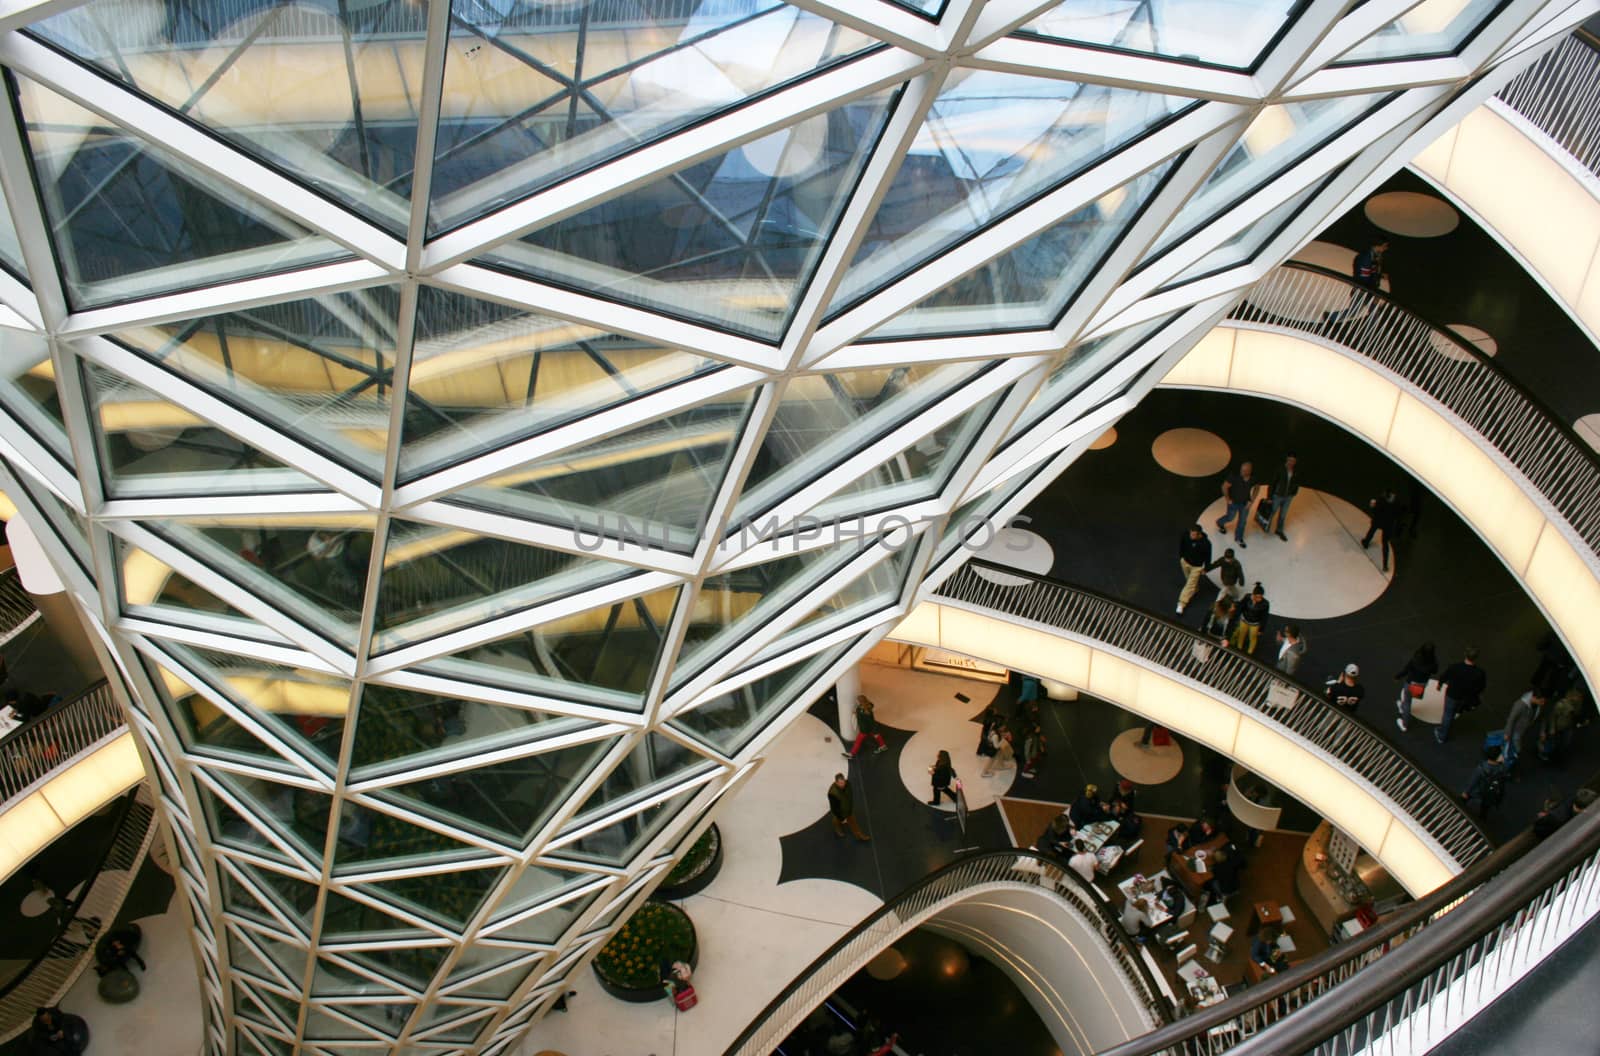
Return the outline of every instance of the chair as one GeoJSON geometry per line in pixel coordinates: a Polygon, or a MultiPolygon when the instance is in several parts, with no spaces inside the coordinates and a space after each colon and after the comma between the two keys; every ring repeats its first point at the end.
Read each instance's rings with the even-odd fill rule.
{"type": "Polygon", "coordinates": [[[1226,954],[1227,945],[1235,930],[1230,925],[1224,922],[1219,922],[1214,925],[1209,934],[1210,943],[1207,953],[1208,958],[1214,962],[1220,962],[1226,954]]]}
{"type": "Polygon", "coordinates": [[[1184,911],[1177,917],[1177,924],[1182,928],[1187,929],[1192,926],[1197,914],[1197,909],[1193,902],[1186,899],[1184,911]]]}
{"type": "Polygon", "coordinates": [[[1208,905],[1206,912],[1212,921],[1216,923],[1220,923],[1228,920],[1231,915],[1223,900],[1217,900],[1208,905]]]}
{"type": "Polygon", "coordinates": [[[1177,974],[1187,982],[1192,982],[1201,977],[1205,974],[1205,970],[1198,961],[1191,958],[1178,967],[1177,974]]]}
{"type": "Polygon", "coordinates": [[[1198,951],[1197,946],[1192,943],[1177,952],[1177,960],[1180,967],[1180,973],[1181,975],[1182,966],[1193,961],[1197,957],[1198,951]]]}
{"type": "Polygon", "coordinates": [[[1286,926],[1293,923],[1297,919],[1293,911],[1288,905],[1284,904],[1279,907],[1282,925],[1286,926]]]}
{"type": "Polygon", "coordinates": [[[1136,854],[1144,842],[1142,838],[1135,841],[1124,849],[1121,857],[1118,862],[1118,868],[1126,864],[1132,864],[1136,859],[1136,854]]]}
{"type": "Polygon", "coordinates": [[[1176,950],[1188,941],[1187,929],[1179,926],[1173,922],[1169,922],[1157,931],[1158,940],[1170,949],[1176,950]]]}
{"type": "Polygon", "coordinates": [[[1282,933],[1279,937],[1276,944],[1278,948],[1286,954],[1297,952],[1297,947],[1294,941],[1287,933],[1282,933]]]}

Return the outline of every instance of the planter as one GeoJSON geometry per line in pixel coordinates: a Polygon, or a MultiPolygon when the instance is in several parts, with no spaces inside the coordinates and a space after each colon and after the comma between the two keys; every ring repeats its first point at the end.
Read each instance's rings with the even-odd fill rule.
{"type": "Polygon", "coordinates": [[[619,1000],[640,1004],[665,999],[668,995],[658,979],[661,960],[684,961],[694,968],[698,962],[698,943],[692,921],[682,908],[672,903],[650,900],[640,907],[623,927],[610,939],[590,965],[602,989],[619,1000]]]}
{"type": "Polygon", "coordinates": [[[670,900],[679,900],[698,893],[706,888],[717,877],[723,862],[723,849],[719,829],[714,822],[691,848],[682,861],[670,871],[655,893],[655,897],[670,900]]]}

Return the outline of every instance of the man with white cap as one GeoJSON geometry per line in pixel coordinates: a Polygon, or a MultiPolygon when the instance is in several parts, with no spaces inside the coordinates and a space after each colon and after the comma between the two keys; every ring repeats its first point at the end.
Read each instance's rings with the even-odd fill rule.
{"type": "Polygon", "coordinates": [[[1347,712],[1355,712],[1364,697],[1364,687],[1358,682],[1359,668],[1355,663],[1348,663],[1341,674],[1327,683],[1325,693],[1328,703],[1347,712]]]}

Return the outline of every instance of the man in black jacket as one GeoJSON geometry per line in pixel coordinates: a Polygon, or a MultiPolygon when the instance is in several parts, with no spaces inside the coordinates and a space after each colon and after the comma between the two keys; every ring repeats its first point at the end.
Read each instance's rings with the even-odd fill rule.
{"type": "Polygon", "coordinates": [[[1176,612],[1181,615],[1197,591],[1200,579],[1211,559],[1212,547],[1201,525],[1195,523],[1179,541],[1178,552],[1181,570],[1185,578],[1185,583],[1177,601],[1176,612]]]}
{"type": "Polygon", "coordinates": [[[1293,454],[1288,454],[1282,467],[1274,478],[1270,490],[1270,510],[1263,517],[1258,506],[1257,522],[1263,531],[1274,531],[1280,540],[1288,541],[1284,529],[1288,510],[1301,485],[1297,469],[1297,457],[1293,454]]]}
{"type": "Polygon", "coordinates": [[[1453,721],[1457,714],[1468,712],[1479,706],[1487,681],[1486,673],[1476,664],[1477,650],[1470,647],[1465,650],[1463,660],[1448,667],[1438,679],[1445,694],[1445,703],[1441,722],[1435,733],[1435,740],[1442,745],[1448,740],[1453,721]]]}
{"type": "Polygon", "coordinates": [[[1395,531],[1399,512],[1395,491],[1391,489],[1386,491],[1380,496],[1369,500],[1368,510],[1370,519],[1369,528],[1361,543],[1363,549],[1367,549],[1376,533],[1379,537],[1383,571],[1387,572],[1392,548],[1391,538],[1395,531]]]}

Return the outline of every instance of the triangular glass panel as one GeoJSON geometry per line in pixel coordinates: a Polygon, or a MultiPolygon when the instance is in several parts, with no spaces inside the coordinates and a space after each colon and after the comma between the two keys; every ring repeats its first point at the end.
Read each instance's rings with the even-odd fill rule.
{"type": "Polygon", "coordinates": [[[305,970],[308,951],[263,934],[256,930],[237,927],[230,931],[230,963],[235,967],[247,967],[262,977],[296,989],[300,986],[305,970]]]}
{"type": "Polygon", "coordinates": [[[380,579],[374,650],[381,653],[463,627],[479,624],[636,573],[636,569],[585,555],[478,534],[466,530],[393,519],[391,523],[380,579]]]}
{"type": "Polygon", "coordinates": [[[374,536],[375,515],[362,513],[331,514],[267,514],[174,518],[144,525],[254,593],[275,608],[293,614],[342,646],[354,646],[374,536]]]}
{"type": "Polygon", "coordinates": [[[412,924],[366,903],[347,897],[336,890],[328,890],[322,925],[323,941],[384,941],[408,939],[431,940],[434,936],[412,924]]]}
{"type": "Polygon", "coordinates": [[[116,550],[118,579],[124,611],[131,615],[164,622],[181,624],[276,644],[287,644],[283,637],[198,585],[155,556],[118,536],[112,536],[116,550]]]}
{"type": "Polygon", "coordinates": [[[202,783],[196,783],[196,792],[208,822],[212,839],[219,846],[229,848],[280,863],[286,868],[294,868],[298,866],[284,850],[267,838],[263,831],[264,823],[258,823],[240,812],[202,783]]]}
{"type": "Polygon", "coordinates": [[[809,511],[808,516],[826,523],[867,513],[900,507],[940,494],[993,415],[1004,395],[1003,391],[978,402],[976,406],[941,425],[909,447],[847,484],[809,511]]]}
{"type": "MultiPolygon", "coordinates": [[[[345,1015],[367,1024],[376,1032],[388,1038],[398,1037],[416,1006],[415,1000],[402,998],[397,1000],[375,1000],[354,1004],[340,1003],[329,1007],[335,1007],[345,1015]]],[[[364,953],[359,955],[345,954],[353,959],[366,959],[370,954],[364,953]]]]}
{"type": "Polygon", "coordinates": [[[342,956],[378,972],[420,988],[426,987],[450,951],[448,946],[422,946],[415,945],[403,948],[385,948],[342,952],[342,956]]]}
{"type": "Polygon", "coordinates": [[[732,534],[755,529],[761,537],[789,530],[793,526],[761,525],[757,515],[899,426],[991,366],[981,363],[925,364],[799,375],[788,380],[734,510],[732,534]]]}
{"type": "Polygon", "coordinates": [[[521,274],[771,341],[779,336],[809,278],[879,136],[898,90],[893,88],[858,99],[636,189],[490,251],[484,262],[521,274]]]}
{"type": "Polygon", "coordinates": [[[447,873],[372,882],[354,885],[381,899],[451,929],[462,929],[506,870],[502,867],[463,868],[447,873]]]}
{"type": "Polygon", "coordinates": [[[426,6],[388,0],[323,7],[280,1],[243,8],[218,0],[194,0],[133,17],[122,0],[95,0],[31,25],[29,29],[109,77],[115,78],[395,231],[406,226],[423,72],[426,6]]]}
{"type": "MultiPolygon", "coordinates": [[[[218,869],[224,911],[232,916],[255,921],[281,930],[282,925],[251,891],[228,875],[225,869],[218,869]]],[[[209,794],[206,790],[202,789],[202,797],[209,794]]]]}
{"type": "Polygon", "coordinates": [[[381,474],[387,439],[400,288],[381,286],[250,308],[226,314],[123,329],[107,335],[138,355],[211,392],[253,417],[261,418],[320,452],[376,479],[381,474]]]}
{"type": "Polygon", "coordinates": [[[592,792],[566,828],[580,827],[599,815],[623,808],[629,803],[644,798],[669,784],[680,783],[695,774],[714,768],[716,764],[680,743],[652,731],[637,743],[608,773],[598,788],[592,792]]]}
{"type": "Polygon", "coordinates": [[[1306,203],[1326,185],[1325,181],[1300,192],[1256,222],[1248,226],[1186,268],[1162,287],[1161,292],[1247,262],[1294,217],[1300,214],[1306,203]]]}
{"type": "Polygon", "coordinates": [[[423,665],[424,672],[505,688],[633,711],[638,711],[661,652],[680,589],[675,586],[553,620],[423,665]]]}
{"type": "Polygon", "coordinates": [[[417,291],[416,330],[400,462],[400,477],[404,481],[667,387],[723,366],[705,356],[424,285],[417,291]]]}
{"type": "Polygon", "coordinates": [[[1194,101],[1190,99],[1148,91],[982,70],[956,69],[935,101],[835,293],[829,311],[835,314],[1157,127],[1194,101]]]}
{"type": "Polygon", "coordinates": [[[1502,8],[1498,0],[1422,0],[1399,17],[1340,56],[1332,65],[1337,66],[1363,63],[1450,56],[1456,54],[1482,27],[1489,16],[1502,8]]]}
{"type": "Polygon", "coordinates": [[[876,40],[803,10],[771,0],[696,0],[678,5],[645,0],[580,0],[553,8],[536,0],[519,0],[492,6],[455,0],[434,168],[430,231],[452,227],[663,136],[748,101],[877,44],[876,40]]]}
{"type": "Polygon", "coordinates": [[[673,719],[671,725],[712,746],[726,755],[733,756],[765,729],[771,720],[789,706],[814,678],[848,649],[854,642],[847,642],[778,670],[762,678],[720,695],[673,719]]]}
{"type": "Polygon", "coordinates": [[[353,778],[364,779],[403,769],[413,769],[464,755],[480,753],[572,730],[583,721],[532,709],[485,703],[456,697],[369,684],[363,688],[351,763],[353,778]]]}
{"type": "Polygon", "coordinates": [[[431,1009],[422,1015],[424,1025],[436,1020],[442,1024],[449,1019],[451,1025],[426,1035],[424,1040],[431,1043],[447,1042],[465,1044],[472,1042],[482,1033],[488,1022],[488,1017],[495,1013],[491,1010],[482,1010],[471,1014],[465,1009],[438,1002],[431,1009]]]}
{"type": "MultiPolygon", "coordinates": [[[[307,1011],[304,1035],[308,1042],[322,1042],[337,1043],[343,1041],[358,1041],[379,1039],[385,1036],[372,1029],[352,1024],[318,1006],[310,1006],[307,1011]]],[[[340,1012],[345,1012],[346,1006],[337,1006],[340,1012]]]]}
{"type": "Polygon", "coordinates": [[[264,995],[271,992],[263,990],[259,995],[254,989],[235,979],[233,983],[235,1013],[249,1022],[267,1027],[271,1030],[293,1032],[293,1019],[287,1024],[281,1022],[281,1018],[268,1010],[268,1000],[264,995]]]}
{"type": "Polygon", "coordinates": [[[220,428],[191,411],[106,368],[85,363],[83,373],[102,471],[110,495],[121,498],[161,497],[200,494],[247,494],[294,491],[325,491],[328,487],[220,428]]]}
{"type": "Polygon", "coordinates": [[[377,982],[323,957],[317,959],[312,986],[312,998],[359,997],[375,1002],[403,998],[402,993],[391,984],[377,982]]]}
{"type": "MultiPolygon", "coordinates": [[[[746,566],[705,579],[698,594],[670,682],[676,688],[791,604],[799,596],[863,552],[869,544],[860,538],[788,554],[775,560],[746,566]]],[[[798,549],[798,541],[762,545],[787,550],[798,549]]]]}
{"type": "Polygon", "coordinates": [[[331,775],[338,760],[345,717],[349,712],[350,684],[347,680],[314,671],[266,661],[234,652],[226,653],[169,643],[168,648],[187,668],[261,724],[269,726],[307,759],[331,775]]]}
{"type": "Polygon", "coordinates": [[[272,829],[274,834],[291,845],[316,868],[321,861],[332,798],[325,793],[240,774],[226,773],[207,768],[206,775],[272,829]]]}
{"type": "Polygon", "coordinates": [[[477,942],[464,947],[441,989],[451,990],[453,996],[505,1000],[515,990],[542,955],[523,948],[504,948],[477,942]],[[473,980],[469,985],[463,986],[468,980],[473,980]]]}
{"type": "Polygon", "coordinates": [[[693,552],[736,442],[746,422],[753,391],[743,390],[516,468],[452,495],[448,501],[518,517],[526,517],[567,530],[581,549],[603,552],[605,539],[623,539],[680,553],[693,552]]]}
{"type": "Polygon", "coordinates": [[[870,337],[875,340],[1044,328],[1053,324],[1161,185],[1173,162],[1167,161],[1084,206],[976,270],[968,273],[872,331],[870,337]]]}
{"type": "Polygon", "coordinates": [[[524,845],[602,758],[617,738],[603,739],[397,786],[377,793],[382,798],[428,815],[444,823],[519,846],[524,845]]]}
{"type": "Polygon", "coordinates": [[[801,641],[813,639],[832,630],[896,604],[903,584],[906,568],[916,548],[916,537],[893,549],[889,558],[874,565],[800,620],[784,637],[764,651],[764,655],[773,656],[801,641]]]}
{"type": "Polygon", "coordinates": [[[66,463],[71,464],[73,460],[63,421],[59,397],[55,383],[55,370],[44,337],[36,332],[0,328],[0,404],[12,420],[66,463]]]}
{"type": "Polygon", "coordinates": [[[145,667],[162,698],[185,747],[199,756],[209,755],[232,761],[242,761],[293,774],[301,773],[291,758],[260,738],[183,678],[163,665],[145,658],[145,667]]]}
{"type": "Polygon", "coordinates": [[[231,863],[258,888],[264,892],[290,920],[298,922],[303,929],[309,928],[318,890],[317,885],[265,868],[259,868],[247,863],[235,861],[231,863]]]}
{"type": "MultiPolygon", "coordinates": [[[[292,1048],[290,1043],[274,1035],[258,1029],[253,1030],[242,1024],[235,1031],[237,1041],[232,1051],[249,1056],[292,1056],[292,1048]]],[[[242,1020],[243,1024],[248,1024],[249,1020],[242,1020]]]]}
{"type": "Polygon", "coordinates": [[[1209,0],[1205,3],[1149,3],[1142,0],[1067,0],[1021,27],[1018,34],[1066,43],[1083,44],[1177,60],[1187,63],[1243,70],[1253,69],[1303,0],[1209,0]]]}
{"type": "Polygon", "coordinates": [[[1387,100],[1391,96],[1377,93],[1340,96],[1263,106],[1228,155],[1215,167],[1200,190],[1190,197],[1172,223],[1167,226],[1153,253],[1180,239],[1215,214],[1233,206],[1309,155],[1317,152],[1332,139],[1387,100]]]}
{"type": "Polygon", "coordinates": [[[552,857],[560,857],[620,867],[629,863],[651,839],[677,815],[701,789],[691,788],[605,828],[592,833],[552,853],[552,857]]]}
{"type": "Polygon", "coordinates": [[[31,283],[10,209],[0,197],[0,264],[25,284],[31,283]]]}
{"type": "Polygon", "coordinates": [[[601,892],[599,888],[584,897],[574,898],[555,904],[564,894],[595,879],[593,875],[570,872],[531,864],[503,899],[494,921],[484,932],[500,939],[512,939],[543,943],[554,943],[601,892]]]}
{"type": "Polygon", "coordinates": [[[241,983],[235,983],[241,988],[246,990],[252,998],[269,1008],[274,1015],[270,1021],[278,1024],[280,1028],[292,1033],[298,1018],[298,1002],[267,986],[241,983]]]}
{"type": "MultiPolygon", "coordinates": [[[[1111,333],[1074,346],[1053,367],[1050,375],[1038,390],[1007,433],[1006,443],[1020,435],[1057,409],[1112,364],[1140,345],[1151,335],[1175,317],[1177,313],[1170,313],[1152,320],[1111,333]]],[[[958,525],[961,519],[953,518],[951,524],[958,525]]]]}
{"type": "Polygon", "coordinates": [[[75,307],[94,306],[228,281],[346,257],[349,251],[264,203],[251,201],[194,165],[136,136],[22,75],[13,73],[37,181],[68,294],[75,307]]]}
{"type": "Polygon", "coordinates": [[[450,861],[485,854],[480,848],[470,847],[442,834],[347,799],[341,806],[340,823],[335,858],[337,875],[381,865],[406,865],[450,861]]]}

